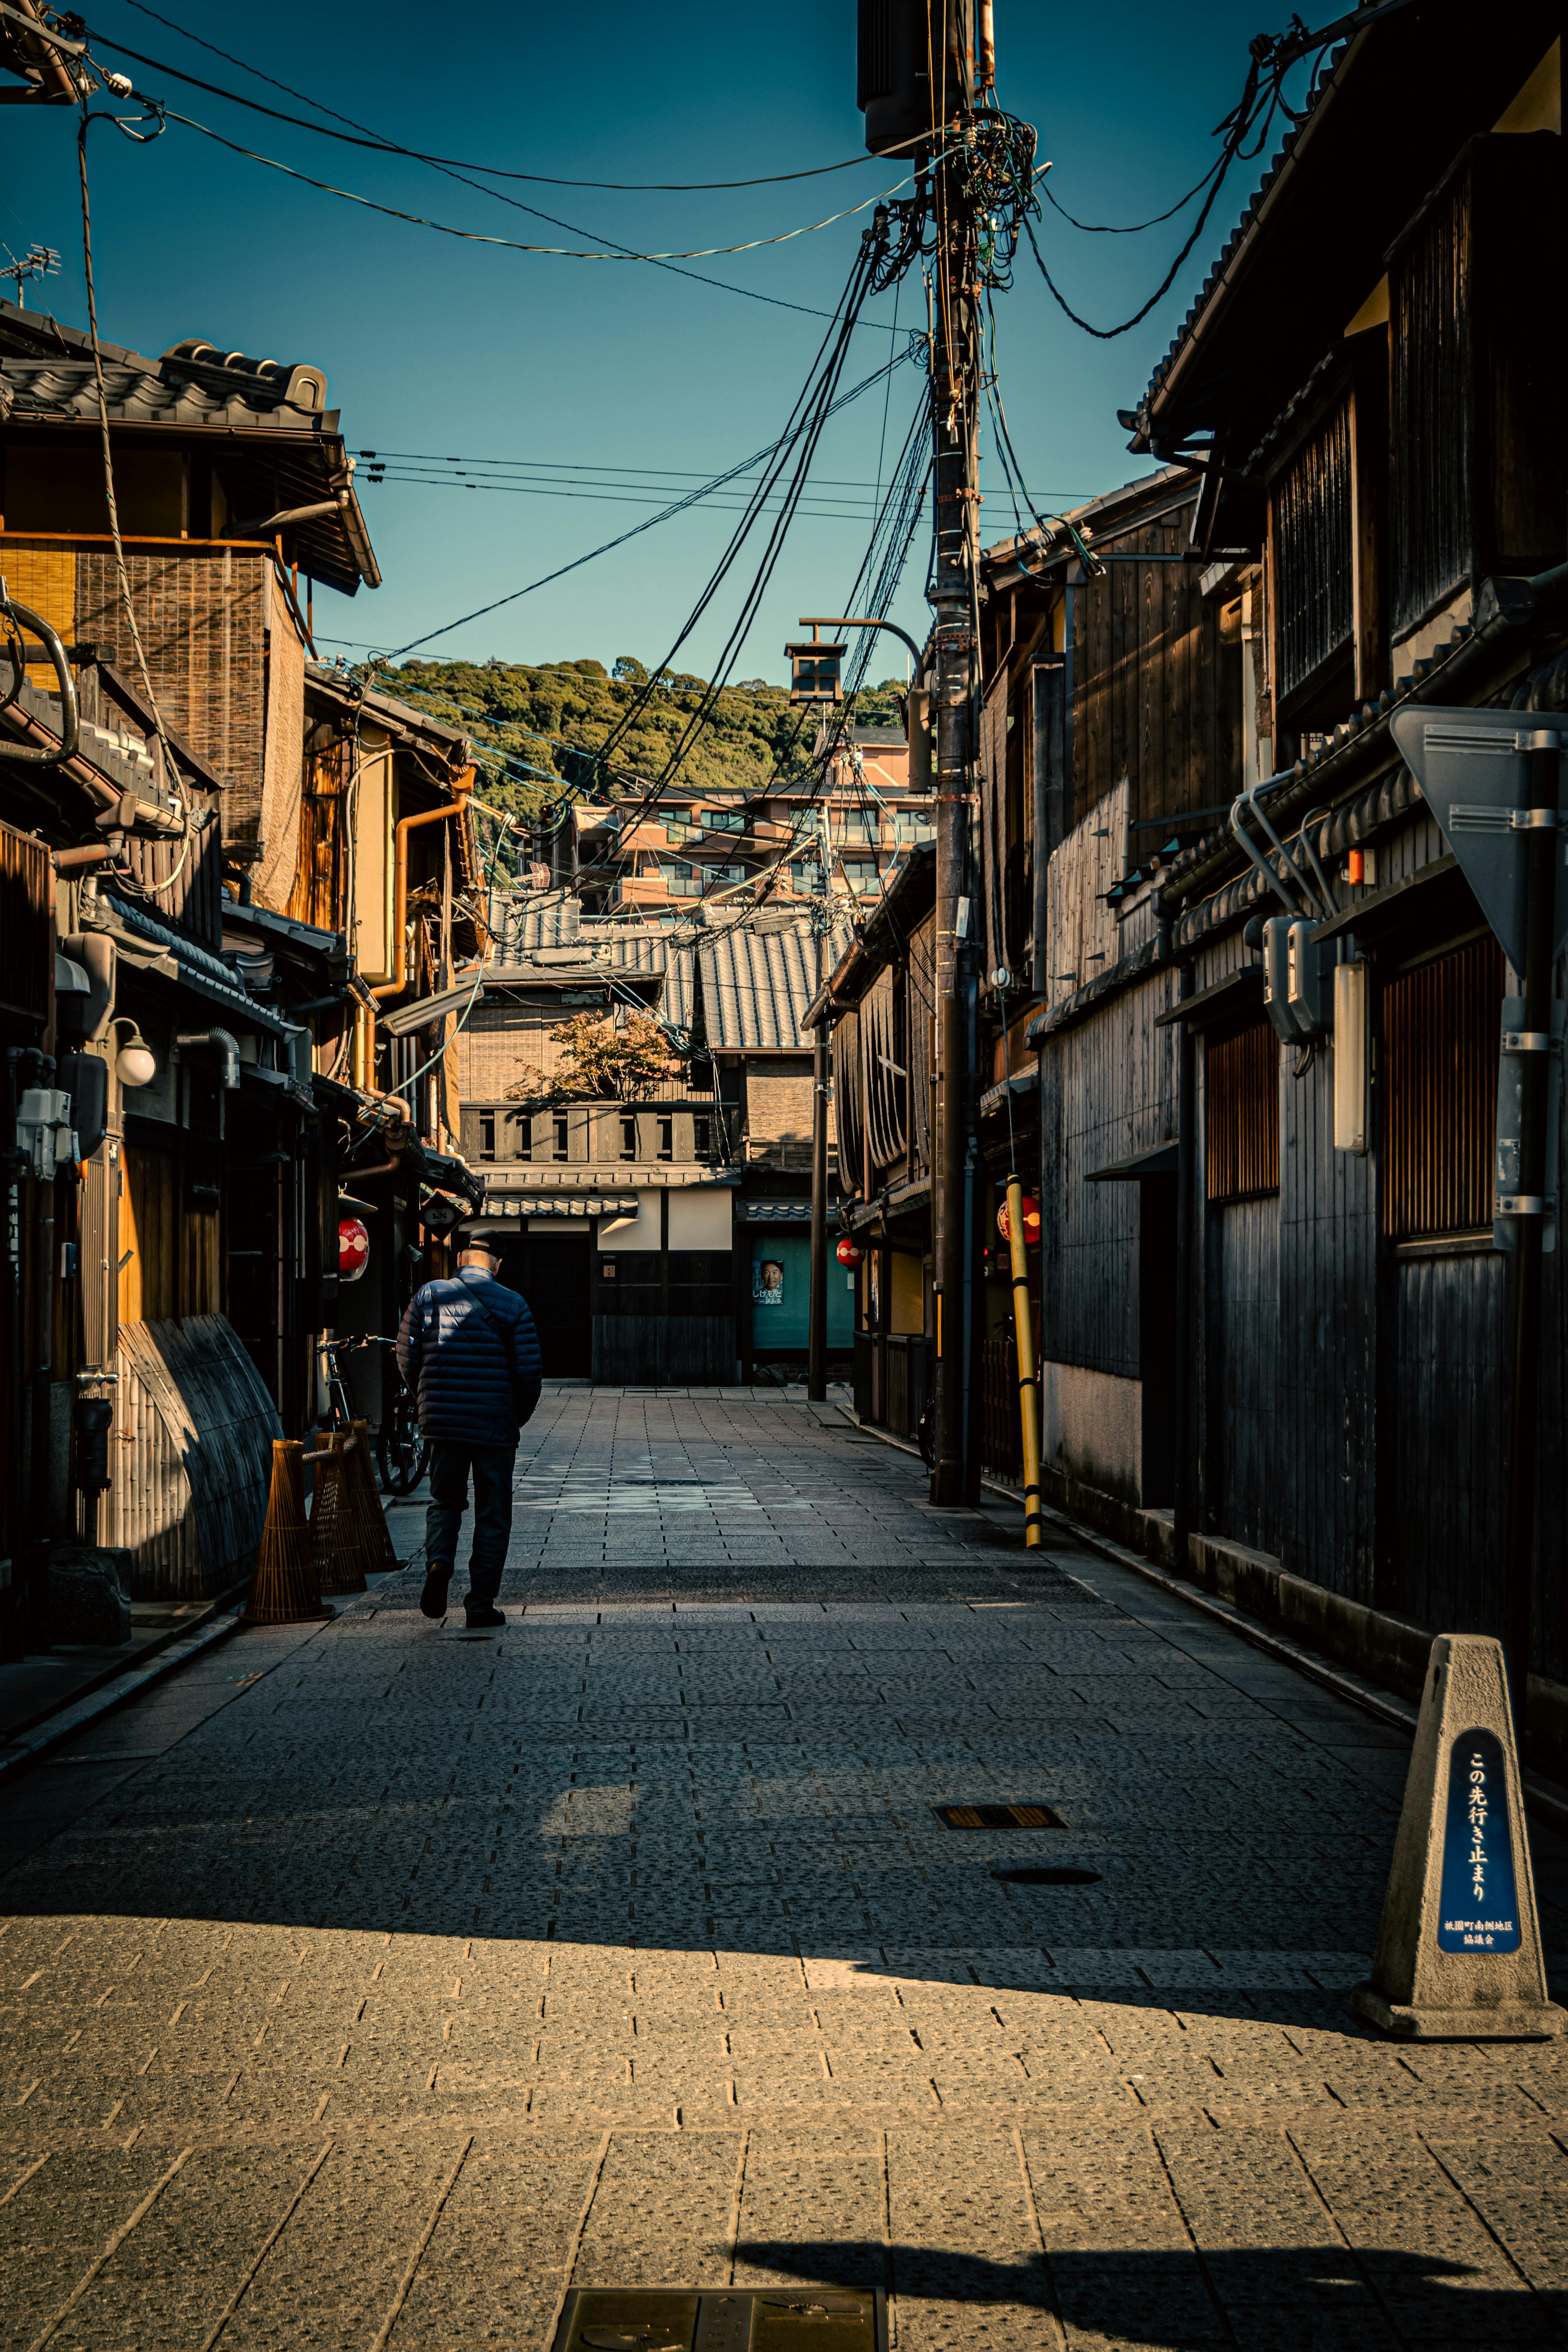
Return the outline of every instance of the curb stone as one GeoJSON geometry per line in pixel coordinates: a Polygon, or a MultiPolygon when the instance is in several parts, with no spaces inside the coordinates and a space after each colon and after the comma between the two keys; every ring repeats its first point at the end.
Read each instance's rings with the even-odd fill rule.
{"type": "MultiPolygon", "coordinates": [[[[1043,1520],[1069,1536],[1077,1546],[1135,1574],[1198,1613],[1222,1624],[1252,1647],[1291,1667],[1388,1727],[1414,1735],[1417,1718],[1416,1708],[1327,1661],[1100,1533],[1042,1503],[1043,1520]]],[[[1568,1793],[1528,1771],[1521,1776],[1527,1807],[1545,1827],[1568,1837],[1568,1793]]],[[[868,1423],[856,1421],[847,1408],[838,1407],[848,1424],[919,1460],[918,1448],[868,1423]]],[[[982,1477],[983,1490],[1022,1507],[1023,1495],[1001,1481],[982,1477]]]]}
{"type": "Polygon", "coordinates": [[[194,1633],[161,1649],[143,1664],[133,1667],[43,1719],[29,1733],[0,1748],[0,1782],[31,1764],[50,1748],[85,1730],[154,1683],[177,1671],[184,1664],[213,1648],[240,1629],[238,1614],[234,1612],[207,1622],[194,1633]]]}
{"type": "MultiPolygon", "coordinates": [[[[0,1784],[37,1761],[52,1748],[81,1733],[151,1686],[246,1628],[237,1602],[186,1634],[161,1646],[153,1655],[45,1717],[25,1734],[0,1746],[0,1784]]],[[[385,1572],[367,1593],[346,1596],[335,1602],[337,1622],[373,1600],[381,1589],[411,1564],[405,1560],[397,1570],[385,1572]]]]}

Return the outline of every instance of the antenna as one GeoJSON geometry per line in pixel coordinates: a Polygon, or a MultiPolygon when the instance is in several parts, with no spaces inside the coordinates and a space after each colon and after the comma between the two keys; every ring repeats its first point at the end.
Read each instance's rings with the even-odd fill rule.
{"type": "Polygon", "coordinates": [[[21,258],[17,258],[8,247],[3,248],[8,256],[8,266],[0,268],[0,279],[10,279],[16,284],[17,306],[25,310],[25,284],[28,279],[44,278],[59,273],[61,255],[54,249],[35,242],[21,258]]]}

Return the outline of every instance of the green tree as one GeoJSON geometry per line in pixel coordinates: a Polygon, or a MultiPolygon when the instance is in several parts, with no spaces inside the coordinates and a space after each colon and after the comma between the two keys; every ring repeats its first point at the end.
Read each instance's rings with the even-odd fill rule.
{"type": "MultiPolygon", "coordinates": [[[[666,671],[652,694],[647,666],[630,655],[617,657],[612,677],[595,660],[535,665],[409,660],[384,680],[392,691],[459,728],[466,725],[510,761],[506,776],[486,773],[481,796],[526,823],[566,785],[599,798],[625,796],[665,769],[707,684],[693,674],[666,671]],[[612,730],[631,719],[606,776],[595,757],[612,730]]],[[[721,791],[757,792],[776,773],[788,782],[808,777],[818,712],[790,705],[787,688],[753,678],[720,691],[709,723],[672,781],[693,797],[721,791]]],[[[897,723],[897,682],[889,680],[858,697],[855,715],[864,724],[897,723]]]]}
{"type": "Polygon", "coordinates": [[[552,1033],[561,1051],[554,1080],[547,1082],[539,1068],[526,1066],[523,1076],[506,1090],[506,1099],[542,1102],[587,1099],[636,1101],[673,1073],[669,1043],[658,1024],[646,1014],[628,1011],[620,1028],[608,1017],[586,1011],[556,1026],[552,1033]]]}

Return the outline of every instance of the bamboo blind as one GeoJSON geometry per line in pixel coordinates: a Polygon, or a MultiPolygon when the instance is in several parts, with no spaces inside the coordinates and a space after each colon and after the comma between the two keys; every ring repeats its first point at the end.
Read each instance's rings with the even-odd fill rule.
{"type": "Polygon", "coordinates": [[[30,1016],[41,1030],[48,1015],[48,984],[52,947],[53,883],[47,844],[0,824],[0,1012],[30,1016]]]}
{"type": "Polygon", "coordinates": [[[1491,1223],[1493,1150],[1504,970],[1501,950],[1493,939],[1477,940],[1393,981],[1383,992],[1381,1071],[1383,1101],[1383,1231],[1395,1241],[1482,1230],[1491,1223]]]}
{"type": "Polygon", "coordinates": [[[1279,1046],[1273,1030],[1265,1023],[1206,1047],[1205,1085],[1207,1199],[1212,1202],[1237,1200],[1278,1192],[1279,1185],[1279,1046]]]}

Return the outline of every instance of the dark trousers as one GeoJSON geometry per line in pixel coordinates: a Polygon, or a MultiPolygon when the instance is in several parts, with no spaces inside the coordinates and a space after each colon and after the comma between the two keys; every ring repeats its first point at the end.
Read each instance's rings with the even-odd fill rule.
{"type": "Polygon", "coordinates": [[[426,1561],[454,1567],[461,1522],[467,1507],[469,1466],[473,1474],[475,1522],[469,1564],[468,1607],[494,1605],[505,1564],[512,1518],[512,1475],[517,1447],[477,1447],[454,1440],[436,1439],[432,1444],[426,1527],[426,1561]]]}

